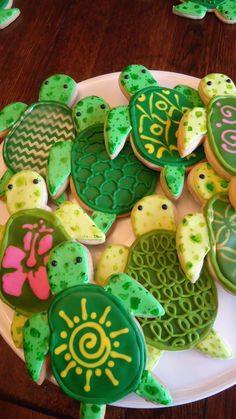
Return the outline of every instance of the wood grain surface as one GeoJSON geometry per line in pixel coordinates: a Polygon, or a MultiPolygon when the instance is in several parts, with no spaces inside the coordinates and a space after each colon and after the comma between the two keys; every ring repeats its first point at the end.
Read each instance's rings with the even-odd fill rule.
{"type": "MultiPolygon", "coordinates": [[[[65,73],[71,75],[78,82],[91,77],[120,70],[129,63],[141,63],[151,69],[165,70],[187,74],[201,78],[209,72],[223,72],[236,81],[236,25],[226,25],[219,21],[214,15],[209,13],[203,21],[194,21],[172,15],[171,8],[179,0],[85,0],[16,0],[13,4],[21,9],[21,15],[12,25],[0,32],[0,109],[12,101],[32,102],[36,100],[41,81],[53,73],[65,73]]],[[[0,399],[49,415],[62,418],[78,418],[78,404],[67,397],[55,386],[47,382],[39,387],[28,378],[24,364],[7,345],[0,337],[0,399]]],[[[190,404],[173,408],[138,410],[107,407],[107,419],[121,418],[200,419],[236,418],[236,391],[235,387],[210,398],[190,404]]],[[[16,413],[20,418],[25,416],[16,413]]]]}

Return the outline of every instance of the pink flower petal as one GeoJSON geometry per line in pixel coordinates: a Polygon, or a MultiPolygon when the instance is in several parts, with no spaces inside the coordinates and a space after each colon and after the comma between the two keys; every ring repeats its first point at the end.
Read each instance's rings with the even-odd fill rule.
{"type": "Polygon", "coordinates": [[[2,267],[5,268],[14,268],[18,269],[21,268],[21,263],[25,256],[26,255],[24,251],[17,247],[13,246],[10,245],[6,250],[2,261],[2,267]]]}
{"type": "Polygon", "coordinates": [[[3,289],[5,293],[16,297],[20,296],[22,292],[22,288],[26,279],[27,279],[27,274],[25,274],[22,270],[18,270],[18,271],[13,272],[3,275],[2,279],[3,285],[3,289]]]}
{"type": "Polygon", "coordinates": [[[42,267],[39,267],[38,271],[30,271],[28,274],[28,279],[32,290],[37,297],[41,300],[45,300],[49,298],[50,294],[50,290],[47,277],[46,269],[44,266],[40,266],[42,267]]]}
{"type": "Polygon", "coordinates": [[[45,254],[47,252],[52,249],[53,243],[53,236],[51,234],[47,234],[40,240],[38,248],[38,254],[41,255],[45,254]]]}

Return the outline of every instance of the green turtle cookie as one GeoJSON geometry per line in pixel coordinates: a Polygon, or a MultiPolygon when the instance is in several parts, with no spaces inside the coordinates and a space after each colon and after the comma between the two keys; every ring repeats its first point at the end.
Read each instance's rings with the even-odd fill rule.
{"type": "Polygon", "coordinates": [[[179,258],[182,268],[187,276],[192,282],[198,279],[204,259],[206,255],[209,269],[213,277],[220,282],[223,287],[231,293],[236,294],[235,258],[236,246],[235,223],[236,213],[230,202],[227,194],[222,193],[218,193],[208,200],[203,210],[203,214],[189,214],[184,217],[179,224],[177,231],[177,247],[179,258]]]}
{"type": "Polygon", "coordinates": [[[17,18],[20,14],[20,10],[17,8],[12,8],[13,2],[13,0],[0,0],[0,30],[5,28],[9,25],[15,20],[17,19],[17,18]]]}
{"type": "Polygon", "coordinates": [[[222,21],[229,24],[233,24],[236,23],[236,5],[235,0],[181,0],[183,4],[173,6],[173,13],[177,15],[193,19],[200,19],[204,18],[207,12],[214,12],[217,17],[222,21]]]}
{"type": "Polygon", "coordinates": [[[73,115],[78,134],[73,144],[69,146],[68,142],[58,142],[50,150],[48,162],[47,180],[49,193],[54,197],[60,195],[67,185],[69,175],[71,175],[70,185],[74,196],[84,208],[93,211],[93,219],[103,231],[107,232],[117,217],[128,214],[139,199],[155,190],[157,178],[156,173],[142,164],[134,155],[128,142],[116,160],[112,161],[107,154],[104,141],[104,122],[111,107],[101,98],[96,96],[88,96],[77,103],[73,110],[73,115]]]}
{"type": "MultiPolygon", "coordinates": [[[[147,344],[162,351],[166,350],[170,351],[183,350],[195,347],[200,350],[204,347],[209,356],[226,358],[231,357],[232,353],[222,340],[214,339],[213,325],[217,314],[218,305],[216,288],[214,282],[208,272],[206,266],[202,269],[199,279],[196,284],[191,283],[181,268],[177,252],[175,217],[175,207],[164,195],[152,195],[142,199],[135,205],[131,214],[131,220],[136,239],[129,249],[125,246],[119,245],[109,245],[103,253],[96,269],[95,280],[105,286],[108,276],[116,272],[123,271],[132,277],[156,297],[165,308],[165,315],[160,318],[152,319],[139,319],[147,344]]],[[[200,244],[194,251],[198,254],[205,250],[200,244]]]]}
{"type": "Polygon", "coordinates": [[[33,170],[43,176],[46,176],[46,168],[49,150],[54,143],[63,140],[67,142],[73,141],[75,137],[75,128],[70,107],[75,101],[77,93],[76,83],[71,77],[64,75],[54,75],[45,80],[40,88],[39,101],[28,106],[19,102],[8,105],[0,112],[0,135],[8,132],[3,144],[3,155],[4,161],[8,169],[6,175],[2,178],[1,183],[5,181],[6,176],[9,176],[22,170],[33,170]]]}
{"type": "Polygon", "coordinates": [[[23,346],[26,365],[29,373],[34,381],[42,382],[47,372],[45,361],[48,353],[53,374],[60,387],[66,394],[80,402],[80,415],[86,419],[103,417],[106,404],[113,403],[134,392],[152,402],[167,405],[172,401],[169,393],[146,368],[146,349],[143,335],[134,317],[139,316],[155,318],[164,314],[163,308],[154,297],[132,278],[124,274],[117,274],[110,277],[105,288],[89,283],[92,273],[91,259],[88,250],[81,244],[69,241],[60,244],[51,251],[47,264],[47,272],[54,299],[49,308],[48,312],[39,313],[32,317],[25,323],[23,333],[23,346]]]}
{"type": "Polygon", "coordinates": [[[193,106],[192,101],[178,90],[163,87],[159,87],[157,82],[153,77],[148,69],[140,65],[131,65],[122,70],[119,79],[120,87],[130,101],[129,106],[121,106],[111,109],[107,116],[105,123],[105,138],[107,151],[111,159],[116,159],[121,150],[124,146],[126,139],[130,134],[130,142],[136,157],[149,167],[153,169],[161,172],[161,181],[163,189],[169,198],[177,199],[181,194],[183,188],[185,168],[188,169],[203,159],[204,155],[202,148],[197,150],[187,159],[182,159],[179,154],[177,147],[177,140],[176,136],[180,121],[184,113],[193,106]]]}

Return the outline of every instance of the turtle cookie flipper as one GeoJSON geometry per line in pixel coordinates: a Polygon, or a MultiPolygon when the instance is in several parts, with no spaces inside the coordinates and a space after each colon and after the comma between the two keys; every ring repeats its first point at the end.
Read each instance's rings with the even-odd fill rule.
{"type": "Polygon", "coordinates": [[[233,355],[233,352],[231,348],[223,339],[213,328],[208,335],[196,345],[196,349],[202,352],[210,357],[220,359],[232,359],[233,355]]]}
{"type": "Polygon", "coordinates": [[[178,149],[181,157],[185,157],[194,151],[199,145],[203,141],[204,136],[207,132],[207,113],[205,109],[200,107],[196,107],[187,111],[183,116],[180,122],[178,133],[178,149]]]}
{"type": "Polygon", "coordinates": [[[3,175],[0,180],[0,197],[4,197],[6,192],[6,189],[10,179],[11,179],[14,174],[14,173],[11,169],[7,169],[3,175]]]}
{"type": "Polygon", "coordinates": [[[185,85],[177,85],[173,88],[188,98],[191,103],[192,103],[193,107],[203,107],[204,105],[203,101],[201,99],[199,94],[197,90],[189,86],[185,85]]]}
{"type": "Polygon", "coordinates": [[[172,402],[172,398],[169,392],[163,385],[159,383],[155,377],[148,371],[144,370],[141,380],[137,389],[136,390],[136,394],[144,398],[145,399],[154,403],[159,403],[165,405],[170,405],[172,402]]]}
{"type": "Polygon", "coordinates": [[[0,30],[5,28],[9,25],[15,20],[17,19],[17,18],[20,14],[20,10],[17,8],[13,8],[11,9],[0,9],[0,30]]]}
{"type": "MultiPolygon", "coordinates": [[[[6,106],[1,110],[0,115],[0,137],[4,137],[12,126],[16,122],[26,109],[27,105],[21,102],[15,102],[6,106]]],[[[1,14],[1,9],[0,12],[1,14]]]]}
{"type": "Polygon", "coordinates": [[[105,415],[106,407],[106,405],[91,404],[87,403],[82,403],[81,401],[80,406],[80,418],[83,419],[103,419],[105,415]]]}
{"type": "Polygon", "coordinates": [[[53,199],[57,199],[64,192],[68,185],[70,173],[71,173],[71,159],[72,141],[62,141],[54,144],[51,148],[49,152],[47,168],[47,183],[49,192],[53,199]]]}
{"type": "Polygon", "coordinates": [[[177,5],[172,7],[173,13],[180,16],[189,18],[194,19],[203,19],[205,16],[207,12],[207,7],[204,6],[195,2],[189,1],[187,1],[182,4],[177,5]]]}
{"type": "Polygon", "coordinates": [[[216,16],[225,23],[232,24],[236,23],[236,5],[235,0],[227,0],[215,8],[215,12],[214,10],[216,16]]]}
{"type": "Polygon", "coordinates": [[[120,107],[113,108],[107,115],[104,126],[104,132],[105,144],[107,152],[112,160],[118,155],[124,146],[126,140],[132,129],[129,113],[129,109],[128,106],[118,106],[120,107]]]}
{"type": "Polygon", "coordinates": [[[183,190],[185,177],[185,170],[183,166],[175,167],[177,166],[166,166],[162,169],[160,179],[162,188],[166,196],[170,199],[174,199],[174,200],[179,198],[183,190]]]}

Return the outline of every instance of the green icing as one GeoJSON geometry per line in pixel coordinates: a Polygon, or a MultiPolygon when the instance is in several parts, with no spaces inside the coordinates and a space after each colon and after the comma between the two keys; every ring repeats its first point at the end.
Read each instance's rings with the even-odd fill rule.
{"type": "Polygon", "coordinates": [[[13,170],[7,169],[3,175],[0,180],[0,197],[6,196],[5,195],[7,186],[9,182],[9,181],[14,174],[13,170]]]}
{"type": "Polygon", "coordinates": [[[53,200],[56,205],[59,206],[66,202],[67,200],[67,194],[68,193],[64,192],[57,198],[54,198],[53,200]]]}
{"type": "Polygon", "coordinates": [[[71,102],[75,93],[76,87],[76,82],[69,76],[61,74],[51,76],[43,82],[40,88],[39,95],[39,101],[53,101],[58,102],[62,104],[70,105],[71,102]]]}
{"type": "Polygon", "coordinates": [[[123,273],[120,273],[111,275],[105,288],[108,292],[112,294],[117,296],[123,303],[128,311],[134,316],[149,317],[153,317],[160,316],[164,315],[164,309],[154,297],[142,286],[136,281],[134,279],[123,273]]]}
{"type": "Polygon", "coordinates": [[[193,347],[207,334],[212,327],[217,313],[218,304],[216,288],[206,269],[202,270],[200,277],[196,283],[192,284],[187,278],[181,270],[176,250],[176,246],[175,233],[164,230],[157,230],[145,234],[134,242],[131,248],[128,262],[125,271],[142,285],[158,300],[165,310],[165,314],[162,317],[153,319],[139,319],[144,333],[146,342],[155,347],[162,350],[181,350],[193,347]]]}
{"type": "Polygon", "coordinates": [[[212,329],[208,335],[200,342],[196,345],[196,349],[213,358],[222,359],[229,359],[233,357],[233,353],[231,349],[227,343],[220,337],[214,329],[212,329]]]}
{"type": "Polygon", "coordinates": [[[166,187],[170,195],[174,197],[174,198],[178,198],[181,194],[184,186],[184,177],[185,171],[184,167],[166,166],[165,166],[163,170],[163,175],[165,187],[166,187]]]}
{"type": "Polygon", "coordinates": [[[103,419],[105,412],[106,406],[102,405],[98,405],[86,403],[80,403],[80,418],[83,419],[103,419]]]}
{"type": "Polygon", "coordinates": [[[170,405],[172,402],[172,398],[168,390],[157,381],[157,380],[149,371],[145,370],[143,373],[140,384],[136,390],[136,393],[140,396],[151,402],[155,403],[159,403],[165,405],[170,405]]]}
{"type": "Polygon", "coordinates": [[[132,136],[132,143],[135,148],[141,157],[149,165],[155,166],[156,168],[165,166],[186,167],[192,166],[204,158],[204,153],[202,147],[198,148],[194,153],[186,158],[181,158],[177,148],[177,132],[181,118],[187,109],[192,107],[191,103],[187,98],[177,91],[171,89],[154,87],[144,89],[133,97],[131,101],[130,110],[131,122],[133,127],[132,136]]]}
{"type": "Polygon", "coordinates": [[[17,348],[21,348],[23,343],[23,329],[24,325],[28,318],[28,317],[21,314],[17,312],[14,312],[13,319],[11,325],[11,336],[14,343],[17,348]]]}
{"type": "Polygon", "coordinates": [[[116,215],[97,211],[94,211],[91,218],[93,218],[92,219],[100,230],[103,231],[104,234],[107,234],[110,229],[114,223],[116,219],[116,215]]]}
{"type": "Polygon", "coordinates": [[[236,4],[234,0],[196,0],[188,1],[184,0],[183,4],[178,5],[173,7],[173,11],[174,13],[182,16],[191,18],[200,19],[204,17],[207,11],[215,11],[215,13],[219,18],[223,20],[227,23],[232,23],[232,21],[236,21],[236,4]]]}
{"type": "Polygon", "coordinates": [[[3,132],[11,127],[19,118],[26,109],[27,107],[28,106],[23,103],[19,102],[15,102],[15,103],[10,104],[3,108],[0,112],[0,133],[3,132]]]}
{"type": "Polygon", "coordinates": [[[73,116],[77,131],[79,133],[85,129],[92,126],[100,123],[103,124],[105,120],[106,116],[110,109],[110,108],[106,101],[101,98],[97,96],[88,96],[78,102],[73,109],[73,116]]]}
{"type": "Polygon", "coordinates": [[[235,256],[236,248],[236,213],[234,209],[231,205],[226,194],[218,194],[209,200],[205,208],[205,213],[210,237],[211,247],[209,255],[211,265],[215,273],[217,278],[223,286],[229,291],[236,294],[236,260],[235,256]]]}
{"type": "Polygon", "coordinates": [[[51,296],[46,274],[46,259],[52,247],[69,238],[57,218],[50,212],[40,209],[32,209],[18,212],[11,216],[7,222],[1,248],[0,259],[0,291],[2,300],[11,307],[21,313],[26,315],[38,312],[47,309],[51,300],[51,296]]]}
{"type": "Polygon", "coordinates": [[[17,8],[13,8],[11,9],[0,9],[0,29],[2,29],[6,27],[16,19],[20,14],[20,10],[17,8]]]}
{"type": "Polygon", "coordinates": [[[136,323],[118,299],[114,296],[106,292],[99,286],[91,284],[87,285],[80,285],[66,290],[57,295],[49,308],[49,322],[51,330],[50,348],[52,368],[56,380],[65,393],[71,397],[84,403],[95,404],[108,404],[121,399],[136,389],[141,379],[146,362],[146,350],[143,337],[136,323]]]}
{"type": "Polygon", "coordinates": [[[186,17],[200,19],[204,17],[207,11],[207,7],[205,5],[201,5],[201,3],[196,1],[185,1],[184,3],[179,5],[173,6],[173,13],[186,17]]]}
{"type": "Polygon", "coordinates": [[[236,95],[234,96],[230,96],[218,97],[212,100],[209,106],[208,123],[209,127],[208,132],[208,136],[210,143],[212,149],[214,153],[217,160],[222,167],[231,174],[236,175],[235,155],[235,139],[236,131],[235,127],[236,111],[236,95]]]}
{"type": "Polygon", "coordinates": [[[48,324],[47,313],[39,313],[34,315],[28,320],[26,322],[23,331],[23,347],[26,366],[29,373],[32,379],[37,382],[40,378],[41,373],[43,365],[45,361],[46,356],[49,350],[49,342],[50,332],[48,324]]]}
{"type": "Polygon", "coordinates": [[[189,86],[183,85],[178,85],[173,88],[188,98],[192,105],[192,107],[203,107],[204,105],[201,99],[197,90],[189,86]]]}
{"type": "Polygon", "coordinates": [[[61,242],[58,246],[54,247],[49,256],[47,264],[47,271],[48,279],[50,286],[52,294],[56,294],[65,289],[71,287],[75,285],[82,284],[88,282],[90,272],[88,271],[91,269],[89,265],[88,251],[84,246],[78,243],[74,242],[61,242]]]}
{"type": "Polygon", "coordinates": [[[0,0],[0,9],[10,8],[8,7],[11,5],[12,1],[10,0],[0,0]]]}
{"type": "Polygon", "coordinates": [[[158,86],[157,82],[148,69],[142,65],[134,64],[135,65],[130,65],[123,69],[120,75],[119,80],[120,84],[126,95],[132,96],[143,88],[151,86],[158,86]]]}
{"type": "Polygon", "coordinates": [[[223,20],[227,22],[232,23],[232,20],[235,24],[236,20],[236,4],[235,0],[227,0],[221,4],[216,8],[217,12],[223,20]]]}
{"type": "Polygon", "coordinates": [[[108,153],[112,158],[116,156],[123,147],[128,135],[132,128],[130,124],[129,109],[127,106],[118,106],[120,107],[113,108],[108,114],[105,124],[105,132],[104,132],[106,147],[108,153]]]}
{"type": "Polygon", "coordinates": [[[14,126],[5,139],[3,149],[3,156],[6,164],[14,173],[26,169],[30,169],[34,170],[45,177],[49,151],[52,145],[59,141],[73,141],[75,135],[71,111],[66,105],[50,102],[40,102],[29,106],[25,112],[14,126]]]}
{"type": "Polygon", "coordinates": [[[129,143],[126,143],[123,149],[119,155],[115,160],[110,160],[105,149],[103,129],[103,125],[97,125],[83,131],[76,139],[72,148],[72,176],[75,189],[78,196],[86,206],[94,210],[117,215],[126,213],[130,211],[135,203],[142,197],[152,193],[155,189],[157,177],[155,172],[147,168],[139,161],[136,158],[129,143]]]}
{"type": "Polygon", "coordinates": [[[60,194],[65,189],[71,170],[71,159],[72,141],[66,141],[64,142],[58,142],[54,144],[51,148],[49,152],[47,170],[47,180],[48,188],[50,195],[55,196],[60,192],[60,194]]]}

